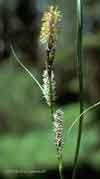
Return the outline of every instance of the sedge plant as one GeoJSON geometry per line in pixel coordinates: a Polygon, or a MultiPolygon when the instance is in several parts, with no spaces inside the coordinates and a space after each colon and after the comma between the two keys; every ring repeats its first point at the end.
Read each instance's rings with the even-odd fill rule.
{"type": "Polygon", "coordinates": [[[17,61],[21,66],[30,76],[33,79],[40,89],[50,110],[51,121],[53,125],[53,129],[55,137],[55,141],[57,154],[59,169],[59,173],[60,179],[63,179],[62,170],[63,169],[62,162],[63,141],[63,112],[61,109],[55,110],[56,91],[56,84],[54,72],[54,63],[56,52],[57,37],[58,23],[59,23],[61,19],[61,15],[60,11],[57,6],[50,6],[44,13],[43,15],[41,28],[40,35],[40,40],[41,44],[43,44],[46,56],[45,63],[45,69],[42,76],[43,78],[43,84],[41,85],[40,83],[35,77],[24,65],[17,56],[14,50],[13,46],[11,46],[11,49],[14,56],[17,61]]]}
{"type": "MultiPolygon", "coordinates": [[[[63,163],[62,155],[64,142],[63,135],[64,122],[63,121],[63,110],[59,109],[55,111],[56,91],[56,84],[54,72],[54,64],[56,52],[57,36],[58,24],[61,20],[61,14],[57,6],[55,4],[54,6],[50,6],[47,11],[45,11],[42,19],[42,23],[40,35],[40,40],[41,44],[43,44],[46,55],[45,64],[45,69],[42,76],[43,78],[43,84],[40,83],[27,67],[24,66],[24,65],[18,57],[12,45],[11,46],[11,50],[15,58],[19,64],[38,86],[40,89],[45,99],[46,104],[48,105],[51,117],[51,121],[53,125],[53,129],[55,136],[55,141],[57,154],[59,169],[59,173],[60,179],[63,179],[63,171],[62,173],[63,167],[63,163]]],[[[82,134],[83,120],[86,114],[93,109],[100,105],[100,101],[90,106],[86,109],[84,110],[83,89],[83,72],[82,51],[82,46],[83,26],[83,15],[82,0],[77,0],[77,49],[76,54],[78,69],[79,86],[80,92],[80,114],[74,121],[68,130],[68,135],[77,122],[79,126],[78,130],[78,134],[76,148],[75,156],[74,161],[74,165],[72,175],[72,179],[75,179],[76,175],[77,164],[78,160],[81,141],[82,134]]]]}
{"type": "Polygon", "coordinates": [[[61,19],[61,15],[59,9],[58,11],[58,7],[50,6],[50,8],[45,12],[43,17],[42,20],[43,23],[42,24],[40,38],[41,43],[45,46],[46,56],[47,57],[45,63],[45,70],[43,76],[43,82],[44,82],[43,86],[44,92],[44,96],[46,99],[46,101],[50,109],[51,118],[53,123],[53,126],[55,134],[55,140],[57,152],[57,154],[59,165],[59,170],[60,178],[62,179],[62,157],[63,139],[63,111],[60,109],[58,109],[55,113],[54,110],[54,105],[56,98],[56,83],[54,77],[54,63],[56,51],[57,33],[57,26],[59,22],[61,19]]]}

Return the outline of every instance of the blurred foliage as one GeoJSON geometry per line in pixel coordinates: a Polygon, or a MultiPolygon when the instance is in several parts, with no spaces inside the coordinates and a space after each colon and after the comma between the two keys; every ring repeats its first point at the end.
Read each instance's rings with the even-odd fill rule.
{"type": "MultiPolygon", "coordinates": [[[[2,169],[9,168],[37,169],[42,168],[47,169],[51,167],[57,167],[57,163],[56,152],[54,142],[54,138],[52,128],[52,124],[50,120],[49,111],[43,103],[43,99],[38,88],[34,83],[20,68],[15,66],[14,62],[10,61],[9,63],[3,63],[0,68],[0,91],[2,91],[0,98],[0,111],[4,111],[6,127],[5,129],[3,125],[2,132],[0,136],[0,166],[2,166],[2,169]]],[[[63,154],[64,156],[64,164],[72,164],[75,148],[75,144],[77,133],[77,126],[76,124],[69,135],[68,133],[68,129],[72,123],[79,114],[79,105],[78,103],[72,104],[68,106],[63,107],[64,113],[64,130],[65,146],[63,154]]],[[[90,131],[85,125],[85,128],[83,136],[83,140],[81,150],[81,158],[83,161],[85,157],[88,157],[88,160],[84,162],[91,162],[89,161],[95,162],[94,155],[87,156],[86,154],[89,148],[96,143],[98,139],[97,135],[96,128],[90,128],[90,131]]],[[[39,73],[35,70],[31,69],[33,72],[41,81],[39,73]]],[[[0,117],[1,125],[4,119],[0,117]]],[[[87,119],[85,123],[87,125],[87,119]]],[[[98,165],[99,163],[99,157],[98,159],[98,165]]]]}

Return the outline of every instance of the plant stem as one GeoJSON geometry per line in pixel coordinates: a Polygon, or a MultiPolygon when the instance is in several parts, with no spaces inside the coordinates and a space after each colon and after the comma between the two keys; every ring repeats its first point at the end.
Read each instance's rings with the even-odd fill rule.
{"type": "MultiPolygon", "coordinates": [[[[52,87],[52,80],[50,75],[49,79],[50,85],[50,102],[51,100],[50,110],[52,122],[54,122],[54,110],[53,97],[52,92],[53,94],[52,87]]],[[[62,171],[63,167],[62,160],[62,153],[58,159],[59,171],[59,173],[60,179],[63,179],[62,171]]]]}
{"type": "Polygon", "coordinates": [[[42,92],[43,94],[43,90],[42,86],[32,73],[29,71],[27,67],[25,67],[25,66],[20,60],[16,54],[12,45],[10,46],[13,56],[14,56],[16,60],[19,64],[27,73],[33,80],[38,86],[42,92]]]}
{"type": "MultiPolygon", "coordinates": [[[[50,110],[52,122],[54,122],[54,110],[53,97],[52,92],[53,94],[52,87],[52,81],[51,76],[49,76],[50,88],[50,102],[51,100],[50,110]]],[[[62,172],[63,167],[62,164],[62,155],[58,158],[59,172],[60,179],[63,179],[62,172]]]]}
{"type": "Polygon", "coordinates": [[[46,64],[46,68],[48,72],[49,84],[49,88],[50,102],[50,106],[49,106],[51,115],[52,123],[54,119],[53,115],[54,113],[53,104],[53,96],[52,83],[52,65],[49,64],[50,59],[50,55],[51,51],[49,50],[47,50],[47,55],[46,64]]]}
{"type": "Polygon", "coordinates": [[[50,103],[50,108],[52,123],[54,120],[54,113],[53,102],[52,97],[53,99],[52,94],[52,85],[51,76],[49,80],[50,84],[50,99],[51,103],[50,101],[51,105],[50,103]]]}
{"type": "MultiPolygon", "coordinates": [[[[68,135],[70,133],[75,124],[79,121],[80,117],[84,115],[84,116],[93,109],[99,106],[100,106],[100,101],[98,101],[98,102],[90,106],[83,111],[83,113],[82,113],[77,117],[69,128],[68,131],[68,135]]],[[[86,118],[85,117],[85,119],[86,119],[86,118]]]]}
{"type": "MultiPolygon", "coordinates": [[[[84,99],[83,95],[84,97],[83,92],[83,70],[82,55],[82,43],[83,27],[83,19],[82,4],[82,0],[77,0],[77,55],[78,71],[79,84],[80,100],[80,114],[83,113],[84,109],[84,99]]],[[[77,164],[79,155],[80,146],[81,142],[82,132],[83,122],[84,116],[82,116],[84,115],[80,116],[79,123],[78,133],[77,142],[74,161],[74,166],[72,175],[72,179],[75,179],[76,175],[77,164]]]]}
{"type": "Polygon", "coordinates": [[[63,167],[62,158],[62,154],[58,160],[59,162],[59,171],[60,179],[63,179],[63,173],[62,175],[63,171],[63,167]]]}
{"type": "MultiPolygon", "coordinates": [[[[51,59],[49,59],[51,51],[47,51],[47,56],[46,67],[48,70],[49,83],[49,87],[50,99],[50,107],[49,105],[50,111],[52,122],[54,122],[54,100],[53,102],[54,98],[53,100],[53,94],[54,92],[52,88],[52,65],[54,64],[50,63],[52,64],[48,63],[50,60],[51,59]]],[[[62,167],[63,169],[62,162],[62,155],[61,153],[60,157],[58,153],[58,158],[59,172],[60,179],[63,179],[62,172],[62,167]]],[[[53,57],[54,59],[54,56],[53,57]]]]}

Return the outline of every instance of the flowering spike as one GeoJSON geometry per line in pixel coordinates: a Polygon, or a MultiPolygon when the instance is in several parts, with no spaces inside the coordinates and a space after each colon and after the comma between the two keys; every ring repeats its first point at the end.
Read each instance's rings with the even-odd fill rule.
{"type": "MultiPolygon", "coordinates": [[[[48,71],[46,70],[44,70],[43,77],[43,89],[44,93],[43,91],[44,95],[44,99],[45,98],[48,105],[50,106],[51,104],[51,99],[50,95],[51,97],[50,90],[50,82],[48,74],[48,71]]],[[[51,78],[52,92],[52,102],[54,102],[56,98],[56,83],[54,79],[54,74],[52,70],[51,72],[51,78]]]]}
{"type": "Polygon", "coordinates": [[[42,20],[42,25],[40,35],[40,42],[48,47],[48,43],[50,45],[52,45],[52,43],[55,43],[57,35],[56,36],[57,32],[57,25],[61,18],[61,16],[60,12],[57,7],[51,6],[50,7],[46,12],[45,10],[42,20]],[[51,36],[52,38],[49,37],[51,36]]]}
{"type": "Polygon", "coordinates": [[[54,114],[54,123],[53,121],[55,136],[55,141],[57,149],[59,159],[62,153],[63,145],[63,111],[60,109],[58,109],[54,114]]]}

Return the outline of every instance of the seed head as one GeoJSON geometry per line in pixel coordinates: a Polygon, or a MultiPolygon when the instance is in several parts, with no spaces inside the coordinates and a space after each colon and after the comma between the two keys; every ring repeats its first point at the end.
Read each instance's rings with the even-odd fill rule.
{"type": "Polygon", "coordinates": [[[63,111],[60,109],[58,109],[54,114],[54,123],[53,121],[55,136],[55,141],[57,149],[58,155],[59,157],[61,155],[63,147],[63,111]]]}
{"type": "MultiPolygon", "coordinates": [[[[43,77],[43,84],[44,98],[45,98],[48,105],[50,106],[51,105],[51,101],[50,86],[50,82],[48,74],[48,71],[46,70],[44,70],[43,77]]],[[[56,98],[56,82],[55,82],[53,70],[51,72],[51,79],[52,93],[52,102],[54,102],[56,98]]]]}
{"type": "Polygon", "coordinates": [[[46,12],[45,10],[42,20],[42,25],[40,35],[40,41],[41,43],[46,45],[47,47],[50,42],[48,41],[52,40],[50,38],[51,35],[53,42],[54,40],[53,44],[56,40],[57,29],[57,25],[61,18],[61,16],[60,12],[57,7],[51,6],[50,7],[46,12]]]}

